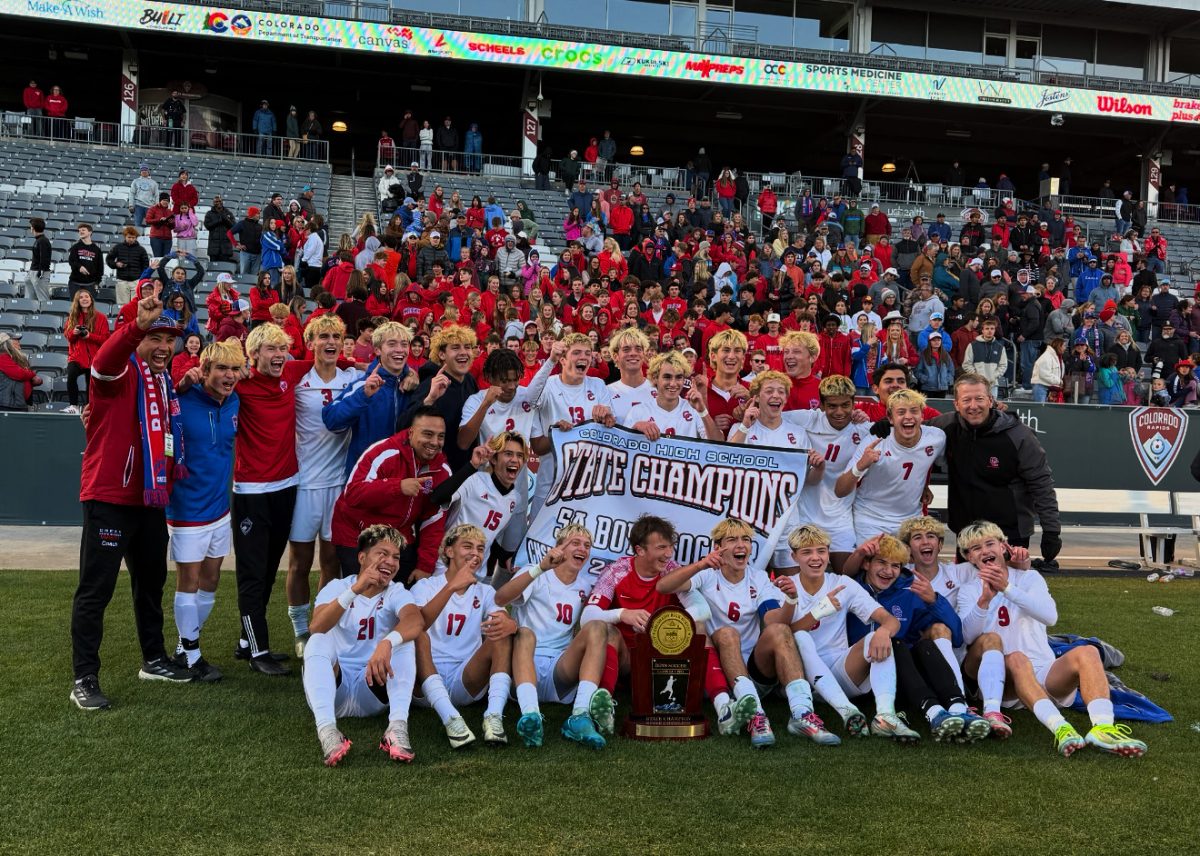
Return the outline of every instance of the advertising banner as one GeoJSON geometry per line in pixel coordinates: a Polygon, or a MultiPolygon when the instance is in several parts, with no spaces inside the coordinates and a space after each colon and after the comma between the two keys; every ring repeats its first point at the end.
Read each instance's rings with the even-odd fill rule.
{"type": "Polygon", "coordinates": [[[848,55],[844,64],[791,62],[489,34],[276,13],[126,0],[0,0],[0,13],[51,22],[60,21],[210,37],[470,61],[725,84],[904,99],[1160,122],[1200,123],[1200,99],[1112,92],[861,67],[848,55]]]}

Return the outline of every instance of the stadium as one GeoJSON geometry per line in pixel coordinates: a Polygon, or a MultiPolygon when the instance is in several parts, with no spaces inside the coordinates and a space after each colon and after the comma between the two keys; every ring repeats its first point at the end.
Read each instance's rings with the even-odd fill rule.
{"type": "Polygon", "coordinates": [[[1190,850],[1197,825],[1171,810],[1200,755],[1192,641],[1200,551],[1200,433],[1187,427],[1200,396],[1200,210],[1187,191],[1200,183],[1200,9],[1187,0],[946,0],[935,8],[905,0],[256,0],[243,4],[108,0],[0,0],[0,49],[11,59],[0,86],[0,440],[10,451],[2,525],[5,665],[4,853],[594,852],[877,852],[883,846],[951,853],[1018,847],[1068,853],[1190,850]]]}

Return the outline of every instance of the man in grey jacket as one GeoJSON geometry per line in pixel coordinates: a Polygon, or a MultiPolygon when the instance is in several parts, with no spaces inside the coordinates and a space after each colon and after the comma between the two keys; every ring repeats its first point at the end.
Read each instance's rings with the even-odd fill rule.
{"type": "Polygon", "coordinates": [[[504,247],[497,251],[495,259],[498,273],[503,280],[511,281],[517,278],[526,261],[524,253],[516,247],[516,238],[511,234],[506,237],[504,247]]]}
{"type": "Polygon", "coordinates": [[[157,182],[151,178],[148,164],[142,163],[139,167],[139,176],[132,181],[130,188],[128,207],[136,226],[145,227],[145,215],[148,209],[158,202],[159,194],[159,188],[157,182]]]}

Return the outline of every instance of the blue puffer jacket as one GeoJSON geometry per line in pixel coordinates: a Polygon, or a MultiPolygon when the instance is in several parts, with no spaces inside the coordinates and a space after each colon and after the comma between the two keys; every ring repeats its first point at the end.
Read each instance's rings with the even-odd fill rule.
{"type": "Polygon", "coordinates": [[[399,384],[411,370],[406,366],[399,378],[383,369],[376,357],[362,375],[344,389],[337,399],[323,409],[322,418],[325,425],[331,431],[352,430],[352,437],[346,460],[346,472],[347,478],[363,452],[371,445],[396,433],[399,416],[405,411],[410,403],[408,394],[399,390],[399,384]],[[371,396],[367,396],[363,388],[366,380],[377,368],[385,384],[371,396]]]}
{"type": "MultiPolygon", "coordinates": [[[[920,641],[924,631],[935,623],[942,623],[950,630],[952,645],[959,648],[963,642],[961,620],[949,602],[939,594],[933,604],[928,604],[910,590],[913,578],[912,572],[905,570],[887,590],[876,592],[865,581],[865,573],[854,578],[879,604],[900,621],[900,629],[894,638],[903,642],[910,647],[920,641]]],[[[851,644],[860,640],[874,628],[864,623],[851,613],[847,617],[847,634],[851,644]]]]}

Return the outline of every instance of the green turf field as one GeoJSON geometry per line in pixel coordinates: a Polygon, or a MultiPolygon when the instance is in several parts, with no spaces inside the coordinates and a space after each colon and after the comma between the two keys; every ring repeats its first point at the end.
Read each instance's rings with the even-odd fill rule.
{"type": "MultiPolygon", "coordinates": [[[[780,740],[774,750],[753,752],[745,739],[713,739],[686,744],[615,741],[602,753],[589,753],[557,737],[562,711],[548,708],[547,745],[540,750],[474,748],[452,755],[432,711],[414,709],[411,731],[418,760],[411,766],[392,766],[375,747],[385,721],[345,720],[342,728],[355,745],[342,767],[324,769],[298,676],[268,680],[233,662],[235,596],[232,575],[224,583],[203,641],[207,656],[227,672],[221,684],[177,686],[139,682],[129,592],[124,576],[108,616],[102,683],[115,708],[87,715],[70,705],[69,609],[74,575],[66,572],[0,572],[0,718],[4,733],[0,780],[0,853],[78,854],[555,853],[1081,853],[1191,853],[1199,825],[1192,807],[1200,749],[1197,646],[1200,588],[1189,580],[1154,586],[1139,579],[1051,579],[1063,630],[1101,636],[1127,652],[1121,676],[1174,713],[1175,724],[1135,727],[1151,748],[1146,758],[1133,762],[1084,749],[1068,761],[1054,754],[1050,735],[1026,712],[1014,717],[1015,737],[1006,743],[901,747],[874,738],[825,749],[783,734],[787,711],[778,699],[767,706],[780,740]],[[1171,619],[1151,614],[1157,603],[1179,610],[1171,619]]],[[[291,643],[279,581],[273,612],[279,642],[291,643]]],[[[482,710],[465,711],[476,730],[482,710]]],[[[1086,716],[1069,714],[1082,731],[1086,716]]],[[[174,635],[167,594],[167,631],[174,635]]]]}

